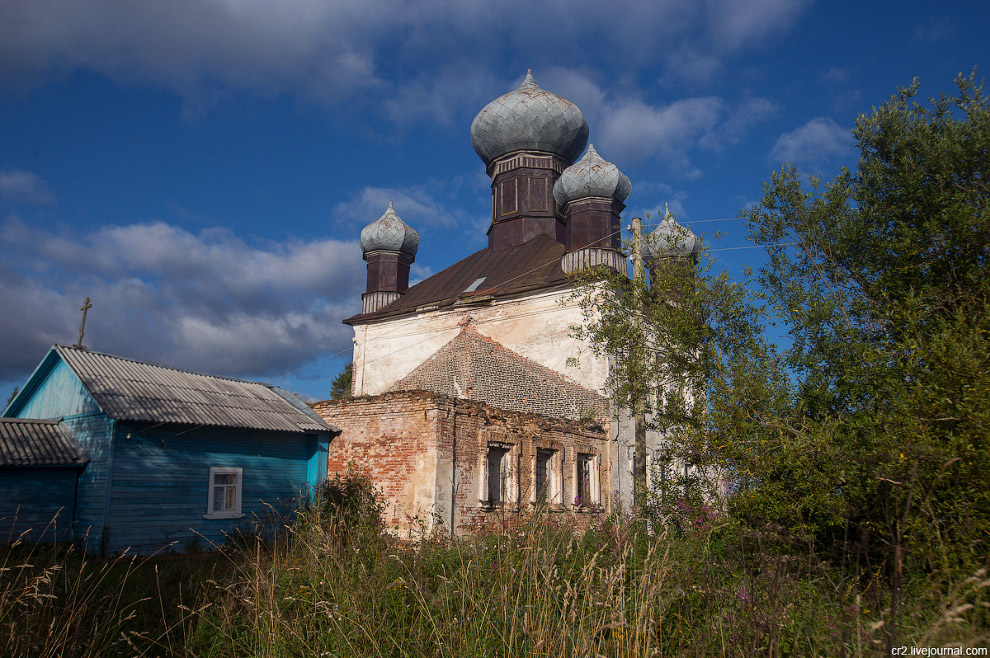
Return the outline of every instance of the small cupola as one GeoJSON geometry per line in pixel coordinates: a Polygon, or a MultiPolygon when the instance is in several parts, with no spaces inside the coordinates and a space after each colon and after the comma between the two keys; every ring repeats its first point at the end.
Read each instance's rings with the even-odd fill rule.
{"type": "Polygon", "coordinates": [[[404,222],[396,213],[392,201],[383,215],[362,230],[360,240],[363,256],[367,263],[367,282],[366,291],[362,296],[363,305],[362,312],[367,313],[375,312],[397,299],[408,290],[408,283],[410,266],[414,262],[420,239],[418,233],[404,222]]]}
{"type": "Polygon", "coordinates": [[[643,239],[642,253],[647,265],[652,273],[665,263],[693,263],[699,256],[702,245],[701,240],[689,229],[677,223],[666,206],[663,218],[657,227],[643,239]]]}
{"type": "Polygon", "coordinates": [[[563,211],[565,226],[565,246],[567,251],[561,266],[567,273],[604,265],[623,272],[625,265],[620,252],[620,216],[632,188],[630,180],[614,164],[603,159],[591,144],[586,153],[578,162],[564,170],[553,189],[554,197],[563,211]]]}

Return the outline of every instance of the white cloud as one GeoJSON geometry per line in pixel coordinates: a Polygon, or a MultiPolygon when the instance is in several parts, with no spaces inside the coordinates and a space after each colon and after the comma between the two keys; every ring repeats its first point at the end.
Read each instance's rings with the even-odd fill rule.
{"type": "Polygon", "coordinates": [[[786,29],[792,25],[806,6],[810,5],[810,0],[709,0],[707,4],[712,39],[719,49],[725,51],[756,47],[769,37],[786,29]]]}
{"type": "Polygon", "coordinates": [[[0,196],[11,203],[29,205],[49,205],[55,203],[55,198],[45,181],[32,172],[24,171],[17,169],[0,170],[0,196]]]}
{"type": "Polygon", "coordinates": [[[29,227],[10,217],[0,229],[0,250],[4,255],[4,266],[0,270],[0,328],[5,348],[0,357],[0,381],[25,376],[53,342],[74,343],[77,337],[81,301],[89,295],[94,305],[88,316],[85,343],[93,349],[200,371],[239,376],[267,377],[281,374],[313,358],[349,348],[350,330],[340,320],[359,311],[364,269],[356,242],[325,241],[247,244],[224,229],[209,229],[196,234],[162,223],[107,227],[88,235],[52,237],[52,231],[29,227]]]}
{"type": "Polygon", "coordinates": [[[723,59],[738,51],[749,49],[793,26],[806,2],[785,0],[712,0],[707,4],[660,0],[645,4],[637,0],[532,3],[528,0],[507,0],[499,3],[374,0],[355,2],[236,0],[191,0],[182,3],[109,0],[9,0],[0,5],[0,86],[85,69],[126,83],[163,86],[185,98],[184,116],[192,119],[241,91],[268,97],[289,93],[319,104],[380,113],[401,124],[427,115],[432,121],[449,121],[489,100],[494,78],[487,72],[504,68],[509,53],[516,77],[528,66],[546,72],[564,60],[599,71],[620,68],[634,78],[636,70],[657,70],[670,79],[706,78],[719,70],[723,59]]]}
{"type": "Polygon", "coordinates": [[[595,132],[594,141],[603,148],[599,150],[606,159],[629,161],[641,160],[649,158],[664,161],[675,170],[690,170],[686,152],[696,139],[715,127],[724,109],[724,101],[717,97],[699,97],[680,100],[661,106],[634,101],[611,104],[605,108],[602,119],[595,132]]]}
{"type": "Polygon", "coordinates": [[[836,158],[840,158],[850,155],[854,140],[850,131],[839,126],[830,118],[818,117],[793,131],[780,136],[770,152],[770,158],[774,161],[812,164],[820,163],[836,158]]]}
{"type": "Polygon", "coordinates": [[[828,70],[824,76],[824,79],[829,82],[840,84],[844,84],[849,81],[850,75],[848,70],[838,67],[833,66],[828,70]]]}
{"type": "Polygon", "coordinates": [[[353,225],[355,234],[368,224],[380,217],[388,207],[389,201],[393,202],[396,213],[404,221],[418,231],[438,227],[453,227],[469,221],[462,210],[449,208],[436,199],[435,194],[443,183],[435,182],[419,186],[401,187],[378,187],[368,186],[363,188],[349,200],[338,203],[331,211],[332,216],[336,221],[353,225]]]}

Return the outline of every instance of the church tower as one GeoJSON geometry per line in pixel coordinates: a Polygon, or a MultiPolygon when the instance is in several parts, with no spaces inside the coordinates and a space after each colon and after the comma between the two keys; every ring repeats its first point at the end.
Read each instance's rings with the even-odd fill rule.
{"type": "Polygon", "coordinates": [[[362,296],[362,313],[373,313],[393,302],[408,290],[409,270],[414,261],[420,240],[418,233],[404,222],[396,213],[391,200],[387,209],[381,217],[364,228],[361,233],[360,240],[364,258],[367,262],[367,280],[366,291],[362,296]]]}
{"type": "Polygon", "coordinates": [[[690,229],[678,224],[665,206],[664,217],[658,226],[644,239],[642,251],[645,262],[654,278],[658,277],[661,268],[668,267],[691,267],[701,252],[702,242],[690,229]]]}
{"type": "Polygon", "coordinates": [[[472,122],[471,131],[472,145],[485,163],[492,180],[492,222],[488,232],[489,248],[496,250],[508,249],[526,243],[542,233],[563,244],[566,238],[563,214],[553,194],[554,185],[561,174],[583,151],[588,141],[589,130],[587,121],[574,103],[538,87],[530,71],[517,89],[496,99],[483,108],[472,122]]]}
{"type": "Polygon", "coordinates": [[[620,251],[620,214],[631,191],[631,182],[613,163],[603,160],[592,144],[580,161],[565,170],[557,181],[553,190],[555,199],[563,211],[565,222],[565,243],[566,252],[561,265],[566,274],[603,265],[617,271],[625,271],[625,261],[620,251]]]}

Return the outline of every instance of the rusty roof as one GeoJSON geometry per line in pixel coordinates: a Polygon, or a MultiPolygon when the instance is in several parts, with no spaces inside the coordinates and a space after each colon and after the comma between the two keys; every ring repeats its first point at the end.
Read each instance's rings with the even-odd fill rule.
{"type": "Polygon", "coordinates": [[[90,460],[65,424],[56,420],[36,420],[5,418],[0,418],[0,466],[8,467],[37,466],[82,466],[90,460]]]}
{"type": "Polygon", "coordinates": [[[279,431],[287,432],[340,431],[326,423],[302,402],[286,391],[267,384],[195,373],[163,366],[150,364],[79,348],[56,345],[54,349],[77,375],[103,411],[116,420],[279,431]]]}
{"type": "Polygon", "coordinates": [[[565,253],[564,245],[545,235],[540,235],[523,244],[507,249],[496,250],[485,248],[411,287],[406,293],[390,304],[375,312],[358,314],[343,321],[348,324],[356,324],[414,312],[422,307],[443,308],[487,296],[503,296],[566,284],[570,280],[561,268],[561,260],[565,253]],[[485,279],[472,290],[468,290],[481,278],[485,279]]]}
{"type": "Polygon", "coordinates": [[[582,386],[554,370],[525,357],[469,327],[464,327],[462,331],[404,378],[392,386],[390,391],[423,390],[440,393],[447,396],[480,401],[501,409],[579,420],[587,414],[603,417],[607,402],[600,394],[582,386]]]}

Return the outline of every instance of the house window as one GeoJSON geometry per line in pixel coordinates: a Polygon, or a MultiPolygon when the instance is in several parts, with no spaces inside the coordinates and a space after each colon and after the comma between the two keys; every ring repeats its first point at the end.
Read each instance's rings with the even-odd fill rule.
{"type": "Polygon", "coordinates": [[[536,501],[540,503],[545,503],[549,500],[550,477],[552,473],[551,468],[553,451],[542,449],[537,449],[535,475],[536,501]]]}
{"type": "Polygon", "coordinates": [[[581,507],[599,504],[597,469],[595,467],[595,455],[579,452],[576,457],[575,480],[575,493],[574,506],[581,507]]]}
{"type": "Polygon", "coordinates": [[[536,452],[534,475],[534,493],[532,502],[539,503],[561,504],[561,480],[560,463],[557,450],[538,448],[536,452]]]}
{"type": "Polygon", "coordinates": [[[505,504],[509,496],[509,449],[502,446],[489,446],[487,458],[487,502],[491,505],[505,504]]]}
{"type": "Polygon", "coordinates": [[[241,512],[242,474],[242,468],[220,467],[211,467],[209,478],[208,505],[204,518],[211,519],[238,518],[244,516],[241,512]]]}

